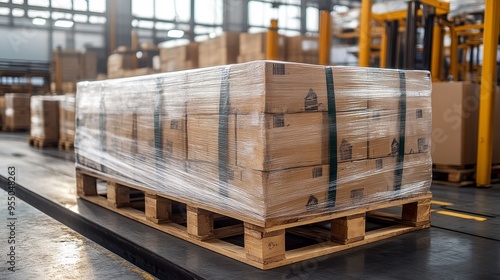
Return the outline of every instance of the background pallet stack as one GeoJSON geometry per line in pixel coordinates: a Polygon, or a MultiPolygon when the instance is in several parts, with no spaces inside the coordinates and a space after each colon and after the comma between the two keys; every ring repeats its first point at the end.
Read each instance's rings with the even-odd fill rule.
{"type": "Polygon", "coordinates": [[[9,93],[5,95],[5,112],[4,131],[21,131],[30,129],[30,94],[9,93]]]}
{"type": "Polygon", "coordinates": [[[0,96],[0,130],[3,130],[4,126],[5,118],[5,111],[6,107],[5,100],[5,96],[0,96]]]}
{"type": "Polygon", "coordinates": [[[286,39],[286,60],[292,62],[296,62],[314,64],[318,64],[318,38],[304,35],[298,35],[300,36],[288,37],[286,39]]]}
{"type": "MultiPolygon", "coordinates": [[[[432,104],[433,116],[432,128],[434,134],[432,146],[432,154],[433,164],[444,166],[458,166],[475,165],[477,158],[477,141],[479,110],[479,103],[480,85],[466,82],[433,82],[432,104]]],[[[496,87],[495,112],[494,143],[500,143],[500,87],[496,87]]],[[[495,164],[500,164],[500,146],[494,145],[493,149],[492,162],[495,164]]]]}
{"type": "MultiPolygon", "coordinates": [[[[261,60],[266,59],[266,55],[267,33],[240,33],[240,45],[238,59],[237,58],[238,63],[247,62],[257,60],[261,60]]],[[[279,60],[285,60],[285,36],[279,36],[278,41],[278,48],[279,60]]]]}
{"type": "Polygon", "coordinates": [[[239,52],[239,33],[235,32],[224,32],[221,36],[217,37],[204,41],[199,44],[199,57],[198,62],[200,68],[205,67],[221,65],[232,64],[236,63],[239,52]]]}
{"type": "Polygon", "coordinates": [[[160,49],[160,68],[161,72],[168,72],[184,70],[198,68],[198,51],[199,43],[192,42],[186,45],[160,49]]]}
{"type": "Polygon", "coordinates": [[[58,147],[61,149],[69,150],[74,147],[75,127],[75,95],[67,94],[61,98],[59,106],[59,132],[58,147]]]}
{"type": "Polygon", "coordinates": [[[54,50],[52,54],[51,66],[50,70],[51,74],[51,91],[54,93],[59,93],[76,92],[76,83],[81,80],[81,71],[80,66],[81,58],[81,54],[80,52],[65,50],[54,50]]]}
{"type": "Polygon", "coordinates": [[[36,147],[40,147],[40,148],[57,146],[59,138],[59,103],[61,98],[57,96],[31,96],[31,115],[30,144],[36,147]]]}

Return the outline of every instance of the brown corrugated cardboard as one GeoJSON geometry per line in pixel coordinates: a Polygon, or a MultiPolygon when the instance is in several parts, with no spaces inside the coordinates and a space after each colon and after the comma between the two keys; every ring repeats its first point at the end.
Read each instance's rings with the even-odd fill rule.
{"type": "MultiPolygon", "coordinates": [[[[478,118],[480,86],[464,82],[433,82],[432,105],[433,114],[432,119],[432,154],[433,164],[442,165],[459,165],[476,164],[477,158],[477,146],[478,118]]],[[[495,111],[496,113],[496,120],[500,120],[500,91],[497,86],[495,111]]],[[[500,143],[500,121],[496,121],[494,125],[494,143],[500,143]]],[[[500,163],[500,145],[493,145],[493,163],[500,163]]]]}
{"type": "Polygon", "coordinates": [[[188,115],[187,121],[188,135],[187,141],[188,145],[188,159],[196,161],[214,162],[215,163],[219,162],[219,144],[224,146],[227,151],[228,163],[231,165],[236,165],[236,133],[235,126],[236,120],[240,116],[232,115],[227,116],[227,127],[228,135],[226,136],[219,135],[219,115],[188,115]],[[222,140],[227,138],[227,142],[222,140]]]}
{"type": "MultiPolygon", "coordinates": [[[[328,111],[326,76],[325,69],[317,66],[291,63],[280,63],[264,61],[229,66],[225,69],[219,68],[199,73],[195,71],[188,73],[188,114],[219,114],[219,102],[223,77],[227,77],[230,112],[241,114],[266,113],[290,113],[328,111]],[[206,80],[221,81],[206,85],[206,80]]],[[[334,69],[334,92],[337,112],[360,110],[368,108],[366,98],[355,98],[363,93],[362,88],[368,86],[364,81],[352,78],[357,68],[347,67],[340,69],[334,69]],[[344,73],[346,79],[336,78],[344,73]],[[360,89],[353,90],[356,86],[360,89]]]]}
{"type": "MultiPolygon", "coordinates": [[[[329,134],[328,117],[326,113],[316,112],[317,113],[282,114],[237,115],[237,158],[238,166],[259,170],[271,170],[324,164],[329,162],[328,138],[329,134]],[[292,142],[288,139],[298,139],[292,142]]],[[[337,114],[337,150],[339,162],[363,159],[367,158],[367,124],[365,111],[354,112],[337,114]]]]}
{"type": "Polygon", "coordinates": [[[198,58],[199,67],[207,67],[212,66],[229,64],[233,64],[237,62],[237,58],[239,51],[239,33],[235,32],[225,32],[220,36],[206,41],[200,42],[199,47],[199,60],[198,58]]]}

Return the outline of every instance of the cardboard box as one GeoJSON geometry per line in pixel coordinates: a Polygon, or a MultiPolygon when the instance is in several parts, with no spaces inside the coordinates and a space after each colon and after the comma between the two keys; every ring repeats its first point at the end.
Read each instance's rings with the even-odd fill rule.
{"type": "MultiPolygon", "coordinates": [[[[370,115],[368,121],[368,158],[375,158],[391,156],[398,154],[400,138],[400,128],[401,116],[399,110],[370,110],[370,115]]],[[[427,152],[430,148],[430,140],[428,131],[431,129],[431,119],[430,98],[426,97],[413,97],[408,99],[405,117],[405,154],[418,153],[427,152]]]]}
{"type": "Polygon", "coordinates": [[[199,67],[207,67],[211,66],[233,64],[237,62],[237,57],[239,53],[239,33],[235,32],[225,32],[220,36],[206,41],[200,42],[199,47],[199,60],[198,58],[199,67]]]}
{"type": "Polygon", "coordinates": [[[12,130],[29,130],[31,121],[30,112],[30,99],[31,95],[27,94],[9,93],[5,95],[5,119],[4,123],[6,127],[12,130]]]}
{"type": "MultiPolygon", "coordinates": [[[[292,63],[279,63],[266,61],[255,62],[233,65],[225,69],[221,67],[188,72],[188,114],[218,114],[223,77],[227,78],[230,109],[232,113],[244,114],[265,113],[291,113],[325,111],[329,110],[328,105],[325,67],[292,63]]],[[[346,72],[351,74],[344,79],[334,78],[334,92],[337,112],[341,112],[367,109],[366,97],[360,98],[360,94],[366,94],[366,88],[379,83],[367,83],[361,80],[352,80],[359,68],[348,67],[344,68],[333,68],[333,77],[346,72]]]]}
{"type": "Polygon", "coordinates": [[[407,195],[423,193],[430,191],[430,187],[432,179],[432,164],[431,157],[430,153],[421,153],[419,154],[405,155],[404,159],[403,170],[403,175],[401,183],[401,190],[403,195],[407,195]]]}
{"type": "MultiPolygon", "coordinates": [[[[237,158],[238,166],[264,171],[304,166],[325,164],[329,162],[329,135],[328,114],[323,112],[314,113],[282,114],[237,115],[237,158]]],[[[357,111],[337,114],[337,162],[365,159],[367,155],[367,132],[366,111],[357,111]]]]}
{"type": "Polygon", "coordinates": [[[164,48],[160,49],[160,58],[161,64],[160,68],[162,72],[167,72],[192,69],[198,67],[198,55],[199,43],[193,42],[186,45],[169,48],[164,48]]]}
{"type": "Polygon", "coordinates": [[[30,136],[35,138],[42,139],[46,142],[52,142],[56,143],[59,139],[59,104],[60,98],[48,96],[32,96],[30,101],[31,111],[31,123],[30,136]]]}
{"type": "MultiPolygon", "coordinates": [[[[480,86],[464,82],[433,82],[432,105],[432,154],[433,164],[440,165],[449,165],[458,166],[472,164],[476,164],[477,160],[477,139],[479,115],[479,104],[480,86]]],[[[498,86],[496,91],[495,106],[494,143],[500,143],[500,109],[500,90],[498,86]]],[[[500,163],[500,145],[494,145],[492,163],[500,163]]]]}
{"type": "Polygon", "coordinates": [[[228,115],[227,122],[227,136],[222,136],[219,132],[219,115],[188,115],[187,122],[188,136],[187,140],[188,146],[188,160],[210,162],[216,163],[219,162],[219,144],[224,146],[227,151],[228,163],[233,166],[236,165],[236,119],[240,116],[232,115],[228,115]],[[227,142],[223,140],[227,138],[227,142]]]}
{"type": "Polygon", "coordinates": [[[75,132],[75,96],[69,94],[64,96],[64,97],[60,102],[59,110],[60,124],[59,123],[60,131],[59,136],[61,141],[74,142],[75,132]]]}
{"type": "MultiPolygon", "coordinates": [[[[260,33],[240,33],[240,47],[239,51],[238,62],[245,62],[264,59],[266,58],[267,42],[267,32],[260,33]]],[[[286,56],[285,47],[285,37],[280,35],[278,38],[278,60],[285,60],[286,56]]]]}
{"type": "Polygon", "coordinates": [[[6,106],[5,102],[5,98],[4,96],[0,96],[0,128],[2,128],[4,127],[5,117],[5,106],[6,106]]]}

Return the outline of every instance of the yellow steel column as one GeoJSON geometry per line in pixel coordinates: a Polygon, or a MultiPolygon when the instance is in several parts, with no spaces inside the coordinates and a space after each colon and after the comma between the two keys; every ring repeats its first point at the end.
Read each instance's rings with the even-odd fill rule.
{"type": "Polygon", "coordinates": [[[279,58],[278,51],[278,22],[276,19],[272,19],[271,24],[268,30],[266,40],[266,59],[271,60],[276,60],[279,58]]]}
{"type": "Polygon", "coordinates": [[[329,65],[330,63],[331,39],[332,35],[331,18],[331,13],[327,10],[321,10],[320,13],[319,37],[319,65],[329,65]]]}
{"type": "Polygon", "coordinates": [[[496,70],[497,52],[499,28],[498,16],[500,13],[500,1],[496,0],[486,0],[483,40],[483,63],[481,81],[481,90],[480,97],[479,118],[478,145],[477,166],[476,183],[478,187],[482,187],[490,185],[491,181],[491,167],[492,161],[493,139],[494,110],[495,98],[496,70]]]}
{"type": "Polygon", "coordinates": [[[432,81],[439,81],[441,78],[440,71],[441,73],[442,52],[443,40],[442,31],[441,27],[437,21],[436,21],[434,25],[433,31],[432,54],[431,69],[432,81]]]}
{"type": "Polygon", "coordinates": [[[370,64],[371,46],[371,18],[372,0],[362,0],[361,13],[360,29],[359,46],[359,66],[368,67],[370,64]]]}
{"type": "Polygon", "coordinates": [[[384,21],[383,31],[382,29],[381,39],[380,58],[380,65],[379,63],[380,68],[386,68],[387,50],[387,29],[387,25],[384,21]]]}
{"type": "Polygon", "coordinates": [[[458,61],[458,35],[453,26],[450,26],[451,45],[450,50],[450,73],[453,77],[453,81],[458,81],[458,66],[459,68],[458,61]]]}

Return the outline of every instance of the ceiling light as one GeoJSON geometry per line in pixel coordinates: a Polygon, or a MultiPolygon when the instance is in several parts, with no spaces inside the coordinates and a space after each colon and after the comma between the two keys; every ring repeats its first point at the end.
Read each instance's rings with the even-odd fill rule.
{"type": "Polygon", "coordinates": [[[184,31],[180,30],[175,30],[176,29],[172,30],[169,30],[167,34],[168,37],[173,38],[182,38],[184,35],[184,31]]]}
{"type": "Polygon", "coordinates": [[[57,20],[54,24],[54,26],[59,27],[65,28],[69,28],[73,26],[74,22],[73,21],[63,20],[57,20]]]}
{"type": "Polygon", "coordinates": [[[46,19],[40,18],[33,18],[32,20],[32,24],[39,26],[42,26],[46,24],[46,19]]]}

